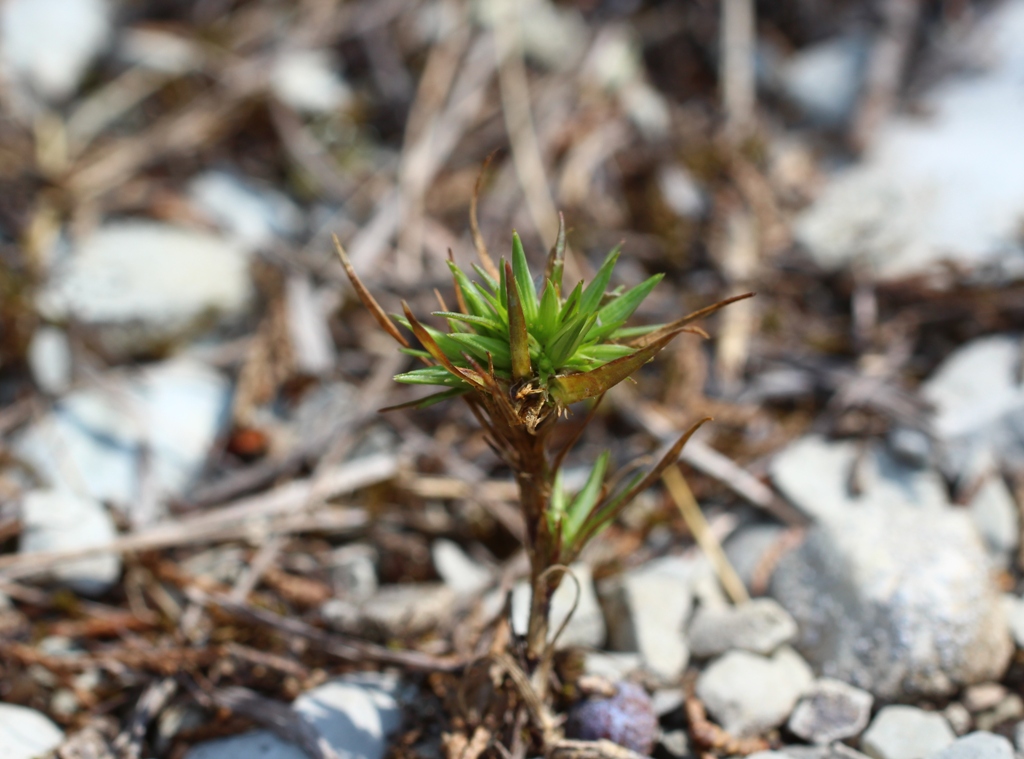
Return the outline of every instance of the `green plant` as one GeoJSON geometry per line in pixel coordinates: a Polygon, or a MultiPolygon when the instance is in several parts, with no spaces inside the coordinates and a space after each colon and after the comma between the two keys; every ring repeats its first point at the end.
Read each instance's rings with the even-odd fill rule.
{"type": "Polygon", "coordinates": [[[442,387],[443,391],[406,405],[423,407],[454,397],[463,398],[487,433],[494,448],[515,473],[526,530],[525,545],[531,564],[532,601],[526,643],[528,659],[540,672],[533,682],[542,695],[545,687],[550,600],[563,575],[551,569],[572,563],[586,543],[616,518],[635,496],[654,483],[677,458],[686,442],[706,419],[688,429],[654,467],[627,480],[609,475],[610,452],[600,455],[581,491],[570,496],[562,486],[562,463],[586,424],[558,451],[550,450],[550,432],[571,404],[595,398],[587,422],[605,392],[631,375],[684,331],[707,336],[691,323],[748,294],[716,303],[668,324],[628,327],[626,322],[664,275],[659,274],[626,291],[608,289],[621,249],[612,249],[589,285],[581,281],[567,292],[562,288],[565,241],[564,221],[550,252],[540,287],[534,279],[519,237],[513,233],[511,260],[495,265],[484,247],[478,244],[480,265],[473,265],[480,281],[473,281],[449,259],[459,311],[440,310],[432,314],[447,321],[447,333],[421,323],[403,300],[403,314],[390,319],[359,279],[342,247],[335,241],[343,264],[357,294],[381,326],[401,344],[401,350],[421,360],[425,365],[394,377],[398,382],[442,387]],[[410,330],[423,348],[413,348],[394,322],[410,330]]]}

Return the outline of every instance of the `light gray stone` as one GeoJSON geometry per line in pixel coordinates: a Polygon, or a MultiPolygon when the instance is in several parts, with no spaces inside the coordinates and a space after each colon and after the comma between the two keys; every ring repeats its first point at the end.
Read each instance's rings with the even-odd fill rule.
{"type": "Polygon", "coordinates": [[[327,373],[334,368],[336,359],[334,342],[328,322],[329,307],[321,292],[315,291],[309,276],[294,274],[288,278],[285,290],[285,303],[289,335],[296,368],[301,372],[315,376],[327,373]]]}
{"type": "Polygon", "coordinates": [[[957,701],[953,701],[944,708],[941,713],[950,725],[956,735],[960,736],[965,734],[970,730],[973,720],[972,716],[968,709],[961,703],[957,701]]]}
{"type": "Polygon", "coordinates": [[[377,592],[378,582],[376,565],[377,559],[376,550],[371,546],[363,544],[351,544],[336,549],[330,557],[332,585],[338,595],[347,601],[360,602],[367,600],[377,592]]]}
{"type": "Polygon", "coordinates": [[[137,524],[152,520],[161,513],[142,515],[132,511],[139,503],[144,484],[152,486],[158,507],[168,498],[181,495],[191,486],[204,466],[209,449],[228,418],[231,387],[218,372],[189,359],[176,359],[144,368],[137,376],[109,376],[103,385],[71,392],[15,441],[15,449],[53,488],[78,492],[112,504],[130,514],[137,524]]]}
{"type": "Polygon", "coordinates": [[[618,681],[627,679],[642,668],[643,662],[639,654],[626,652],[587,651],[584,656],[583,668],[584,674],[601,677],[613,683],[618,681]]]}
{"type": "Polygon", "coordinates": [[[36,330],[29,343],[26,356],[33,378],[41,390],[52,395],[61,394],[67,390],[71,382],[72,360],[70,348],[66,334],[63,330],[53,327],[44,326],[36,330]]]}
{"type": "Polygon", "coordinates": [[[658,740],[659,745],[672,757],[676,759],[684,759],[693,755],[690,749],[689,739],[686,731],[681,729],[663,732],[658,740]]]}
{"type": "Polygon", "coordinates": [[[861,748],[874,759],[926,759],[954,743],[955,735],[942,716],[933,712],[926,712],[915,707],[900,705],[886,706],[878,713],[861,740],[861,748]]]}
{"type": "Polygon", "coordinates": [[[491,571],[469,557],[458,544],[446,539],[434,540],[431,550],[434,566],[444,582],[460,596],[470,596],[480,593],[491,581],[491,571]]]}
{"type": "MultiPolygon", "coordinates": [[[[386,739],[401,726],[401,711],[397,698],[399,683],[395,678],[374,673],[358,673],[333,680],[300,696],[293,704],[293,709],[306,720],[342,759],[382,759],[386,751],[386,739]]],[[[306,759],[301,749],[278,738],[272,733],[261,730],[226,739],[196,745],[186,754],[186,759],[250,759],[255,756],[264,759],[306,759]]]]}
{"type": "Polygon", "coordinates": [[[609,626],[609,641],[614,650],[639,652],[647,670],[668,683],[679,677],[688,665],[690,653],[685,636],[685,626],[691,613],[693,604],[693,568],[689,562],[675,557],[667,557],[630,571],[602,585],[601,590],[609,626]]]}
{"type": "Polygon", "coordinates": [[[120,221],[107,224],[81,240],[70,259],[56,267],[37,301],[41,312],[53,320],[72,319],[91,328],[106,350],[118,357],[157,352],[220,321],[237,319],[247,310],[253,291],[248,272],[248,258],[242,249],[219,236],[151,221],[120,221]]]}
{"type": "Polygon", "coordinates": [[[1009,626],[1015,643],[1018,648],[1024,648],[1024,599],[1011,594],[1007,594],[1003,596],[1003,604],[1009,626]]]}
{"type": "Polygon", "coordinates": [[[1018,753],[1024,753],[1024,721],[1016,723],[1014,730],[1014,744],[1018,753]]]}
{"type": "Polygon", "coordinates": [[[786,97],[792,101],[812,120],[825,126],[841,126],[847,121],[857,101],[861,88],[868,51],[867,40],[860,36],[847,36],[824,41],[799,50],[779,67],[779,83],[786,97]]]}
{"type": "Polygon", "coordinates": [[[9,0],[0,6],[0,71],[5,79],[12,79],[27,89],[49,100],[61,100],[74,93],[94,58],[106,45],[111,33],[110,8],[105,0],[9,0]]]}
{"type": "Polygon", "coordinates": [[[991,581],[988,558],[969,516],[955,510],[888,508],[871,503],[841,516],[833,516],[811,528],[803,545],[781,559],[772,581],[772,593],[797,621],[800,631],[797,646],[822,674],[849,682],[887,700],[911,695],[944,696],[964,685],[999,679],[1007,665],[1012,648],[1003,605],[991,581]]]}
{"type": "Polygon", "coordinates": [[[273,94],[282,102],[299,112],[315,114],[332,113],[347,106],[351,100],[351,91],[337,70],[335,63],[328,51],[322,50],[296,49],[283,52],[272,65],[270,76],[270,84],[273,94]]]}
{"type": "Polygon", "coordinates": [[[1006,738],[990,732],[977,731],[958,739],[946,748],[932,755],[931,759],[1014,759],[1013,745],[1006,738]]]}
{"type": "Polygon", "coordinates": [[[935,408],[934,430],[944,444],[946,465],[953,476],[960,477],[990,456],[1011,469],[1024,464],[1024,385],[1020,380],[1020,369],[1022,337],[1018,334],[1004,334],[978,338],[955,350],[921,386],[921,396],[935,408]]]}
{"type": "Polygon", "coordinates": [[[201,212],[211,217],[231,240],[244,250],[253,250],[272,244],[276,239],[291,236],[300,231],[303,219],[300,210],[288,197],[267,186],[262,186],[251,180],[223,171],[204,172],[190,182],[188,190],[190,199],[201,212]]]}
{"type": "Polygon", "coordinates": [[[999,5],[978,27],[967,44],[979,49],[975,70],[945,79],[921,97],[922,115],[896,114],[880,126],[860,163],[837,174],[813,204],[793,224],[796,237],[823,267],[840,268],[859,258],[883,279],[937,271],[941,261],[951,259],[965,266],[1000,265],[1018,277],[1024,266],[1018,223],[1024,207],[1024,155],[1015,147],[1024,124],[1024,102],[1015,97],[1024,65],[1018,39],[1024,31],[1024,3],[1010,2],[999,5]]]}
{"type": "Polygon", "coordinates": [[[746,526],[742,526],[726,539],[723,547],[731,564],[747,588],[751,588],[756,574],[764,569],[764,560],[770,551],[777,545],[779,540],[788,531],[784,526],[770,523],[757,523],[746,526]]]}
{"type": "MultiPolygon", "coordinates": [[[[27,493],[22,504],[23,529],[18,552],[25,554],[41,552],[86,549],[109,544],[118,536],[113,519],[102,504],[87,496],[81,496],[66,490],[38,490],[27,493]]],[[[55,579],[81,593],[88,595],[101,595],[118,581],[121,569],[121,560],[116,554],[100,554],[62,563],[53,569],[52,574],[55,579]]]]}
{"type": "Polygon", "coordinates": [[[797,705],[790,717],[788,727],[791,732],[808,742],[822,745],[856,736],[866,727],[870,718],[873,701],[871,694],[840,681],[823,677],[815,682],[797,705]]]}
{"type": "Polygon", "coordinates": [[[1019,544],[1019,512],[1014,498],[1002,477],[993,471],[984,480],[968,506],[972,519],[987,547],[994,563],[1001,567],[1005,567],[1009,565],[1019,544]]]}
{"type": "Polygon", "coordinates": [[[35,759],[57,748],[64,739],[64,734],[54,723],[41,713],[29,708],[12,704],[0,703],[0,759],[35,759]]]}
{"type": "Polygon", "coordinates": [[[792,649],[784,646],[769,658],[743,651],[733,651],[713,662],[701,674],[695,691],[704,702],[712,716],[717,719],[725,730],[738,737],[749,737],[761,734],[783,723],[791,713],[798,700],[813,682],[813,675],[807,663],[792,649]]]}
{"type": "Polygon", "coordinates": [[[975,724],[978,730],[989,731],[1007,722],[1014,722],[1024,717],[1024,700],[1018,693],[1008,693],[996,706],[991,709],[976,715],[975,724]]]}
{"type": "Polygon", "coordinates": [[[932,442],[927,433],[921,430],[907,427],[893,427],[887,435],[887,443],[890,451],[897,460],[906,465],[914,467],[925,467],[932,460],[932,442]]]}
{"type": "Polygon", "coordinates": [[[790,501],[810,517],[818,520],[849,513],[852,509],[869,503],[892,510],[907,507],[918,509],[940,509],[949,503],[943,478],[936,472],[906,466],[900,463],[881,446],[869,446],[862,456],[856,441],[829,441],[820,436],[810,435],[796,441],[778,453],[771,462],[770,471],[773,482],[790,501]],[[855,474],[860,493],[852,493],[850,485],[855,474]]]}
{"type": "Polygon", "coordinates": [[[772,653],[781,645],[792,642],[797,634],[796,622],[774,599],[758,598],[734,607],[719,609],[701,609],[696,615],[689,629],[689,643],[692,656],[708,659],[734,649],[744,650],[765,655],[772,653]]]}
{"type": "MultiPolygon", "coordinates": [[[[591,567],[578,562],[570,567],[579,584],[579,593],[577,593],[577,585],[567,574],[552,597],[549,619],[549,639],[553,638],[565,621],[569,620],[556,644],[558,648],[579,647],[599,649],[603,647],[607,636],[605,621],[594,586],[591,567]]],[[[518,583],[513,590],[511,615],[513,630],[520,635],[526,635],[532,594],[528,583],[518,583]]]]}

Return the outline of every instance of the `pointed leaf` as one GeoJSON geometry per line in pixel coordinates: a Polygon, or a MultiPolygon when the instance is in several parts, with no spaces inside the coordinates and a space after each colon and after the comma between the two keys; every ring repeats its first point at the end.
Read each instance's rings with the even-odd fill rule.
{"type": "Polygon", "coordinates": [[[382,308],[369,291],[363,284],[356,273],[346,252],[335,234],[333,239],[337,252],[347,275],[359,299],[383,329],[404,347],[410,347],[409,343],[401,334],[382,308]]]}
{"type": "Polygon", "coordinates": [[[596,311],[601,302],[610,281],[612,273],[621,252],[621,243],[610,251],[594,278],[583,292],[580,303],[580,312],[589,313],[596,311]]]}
{"type": "Polygon", "coordinates": [[[379,409],[380,413],[388,412],[408,408],[412,408],[423,409],[449,399],[463,395],[470,391],[468,388],[453,388],[426,397],[394,405],[379,409]]]}
{"type": "Polygon", "coordinates": [[[504,276],[503,281],[508,307],[509,337],[509,346],[511,357],[512,378],[517,381],[525,379],[531,375],[532,369],[529,352],[529,336],[527,331],[526,322],[516,280],[513,273],[511,264],[506,261],[502,272],[504,276]]]}
{"type": "Polygon", "coordinates": [[[557,297],[561,297],[561,290],[564,265],[564,259],[566,243],[565,223],[563,214],[559,211],[559,226],[555,244],[550,250],[544,274],[546,280],[550,280],[554,285],[554,293],[557,297]]]}
{"type": "Polygon", "coordinates": [[[664,274],[657,274],[612,300],[598,311],[598,324],[588,335],[588,339],[601,339],[618,329],[633,313],[646,298],[657,284],[664,278],[664,274]]]}
{"type": "Polygon", "coordinates": [[[630,346],[608,343],[603,344],[589,345],[576,351],[575,356],[581,357],[602,363],[606,363],[628,355],[634,352],[634,349],[630,346]]]}
{"type": "Polygon", "coordinates": [[[538,309],[538,300],[536,290],[521,241],[518,234],[514,232],[512,247],[512,267],[527,324],[531,324],[535,321],[538,309]]]}
{"type": "Polygon", "coordinates": [[[555,286],[549,278],[545,284],[538,311],[538,316],[533,330],[541,340],[554,333],[559,325],[558,317],[559,311],[559,299],[555,286]]]}
{"type": "Polygon", "coordinates": [[[655,466],[641,479],[637,476],[617,495],[610,499],[596,511],[580,533],[579,544],[583,544],[619,515],[635,497],[655,483],[667,467],[676,462],[683,448],[701,426],[712,419],[706,416],[690,427],[668,450],[655,466]]]}
{"type": "Polygon", "coordinates": [[[623,357],[610,362],[596,369],[586,372],[556,376],[549,383],[549,388],[552,395],[563,407],[581,400],[599,395],[628,377],[663,349],[681,330],[677,330],[662,337],[654,343],[623,357]]]}
{"type": "Polygon", "coordinates": [[[563,324],[577,313],[580,300],[582,296],[583,284],[582,280],[577,284],[563,304],[559,314],[559,320],[563,324]]]}
{"type": "Polygon", "coordinates": [[[752,297],[755,293],[747,293],[726,299],[689,314],[656,330],[633,342],[634,347],[642,348],[654,343],[663,338],[667,334],[673,333],[677,334],[680,329],[694,321],[709,315],[729,304],[752,297]]]}
{"type": "Polygon", "coordinates": [[[442,317],[449,320],[469,324],[475,327],[491,331],[498,335],[504,332],[503,326],[495,319],[481,316],[444,311],[432,312],[432,315],[442,317]]]}
{"type": "Polygon", "coordinates": [[[395,375],[393,380],[405,384],[430,385],[439,385],[451,387],[465,386],[465,382],[454,375],[442,366],[432,366],[430,367],[421,367],[412,371],[395,375]]]}
{"type": "Polygon", "coordinates": [[[642,325],[631,327],[627,327],[614,330],[607,338],[614,340],[631,340],[637,337],[643,336],[667,326],[664,324],[652,324],[650,325],[642,325]]]}
{"type": "Polygon", "coordinates": [[[493,277],[479,265],[474,263],[472,266],[477,275],[481,278],[490,290],[493,295],[497,296],[499,289],[499,282],[497,278],[493,277]]]}
{"type": "Polygon", "coordinates": [[[487,361],[489,356],[493,357],[495,365],[506,370],[510,367],[511,357],[507,341],[477,334],[465,333],[452,333],[449,337],[471,352],[481,360],[487,361]]]}
{"type": "Polygon", "coordinates": [[[437,361],[454,376],[474,386],[481,386],[479,377],[468,371],[455,366],[428,331],[416,318],[412,313],[407,303],[403,299],[402,304],[404,313],[412,331],[423,346],[430,354],[437,361]]]}
{"type": "Polygon", "coordinates": [[[475,289],[472,282],[453,261],[447,261],[454,280],[457,293],[460,293],[469,314],[480,317],[486,317],[491,315],[491,311],[486,302],[475,289]]]}
{"type": "Polygon", "coordinates": [[[583,488],[577,495],[567,510],[564,522],[563,533],[568,541],[572,541],[573,536],[577,533],[593,510],[599,498],[610,458],[610,451],[604,451],[597,460],[583,488]]]}
{"type": "Polygon", "coordinates": [[[578,347],[582,344],[597,318],[595,314],[587,315],[580,313],[567,322],[551,340],[546,352],[556,371],[560,370],[566,361],[573,357],[578,347]]]}

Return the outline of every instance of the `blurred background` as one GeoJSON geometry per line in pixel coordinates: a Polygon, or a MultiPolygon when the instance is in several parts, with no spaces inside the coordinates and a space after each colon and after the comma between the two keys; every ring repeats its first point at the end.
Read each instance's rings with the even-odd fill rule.
{"type": "MultiPolygon", "coordinates": [[[[466,266],[475,258],[468,211],[478,177],[480,233],[494,255],[506,252],[514,228],[539,267],[564,212],[574,275],[590,275],[610,246],[625,241],[615,285],[632,286],[656,271],[668,274],[636,318],[656,323],[749,289],[759,294],[711,320],[711,341],[683,340],[609,398],[574,460],[581,466],[609,446],[620,464],[650,451],[702,414],[717,418],[686,452],[695,493],[750,591],[766,592],[766,566],[798,529],[854,499],[967,512],[1007,592],[1018,586],[1024,462],[1024,148],[1024,1],[950,0],[689,0],[2,0],[0,14],[0,594],[0,638],[90,649],[95,629],[129,629],[152,645],[204,646],[222,625],[182,589],[199,576],[245,600],[258,588],[282,608],[319,620],[330,598],[360,604],[384,587],[443,583],[472,569],[487,582],[514,562],[521,524],[508,477],[461,404],[380,416],[375,411],[419,394],[390,380],[409,365],[357,303],[332,249],[336,233],[361,276],[389,312],[405,297],[421,315],[437,308],[434,287],[450,299],[447,251],[466,266]]],[[[597,579],[693,542],[675,506],[660,490],[639,504],[589,558],[597,579]]],[[[27,648],[0,651],[10,674],[0,685],[0,699],[38,708],[65,726],[86,724],[117,679],[71,687],[32,676],[27,648]]],[[[427,647],[442,654],[466,645],[436,605],[428,624],[386,636],[411,643],[425,629],[448,629],[427,647]]],[[[283,675],[260,686],[284,698],[301,688],[283,675]]]]}

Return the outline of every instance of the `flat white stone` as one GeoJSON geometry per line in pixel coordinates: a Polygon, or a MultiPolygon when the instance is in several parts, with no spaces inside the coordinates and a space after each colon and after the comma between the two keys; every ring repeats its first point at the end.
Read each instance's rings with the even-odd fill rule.
{"type": "Polygon", "coordinates": [[[41,312],[56,320],[72,318],[98,330],[106,348],[117,353],[153,350],[208,326],[218,318],[228,319],[240,316],[249,304],[252,293],[246,254],[237,246],[217,236],[167,224],[145,221],[125,221],[107,224],[83,239],[68,261],[57,267],[37,300],[41,312]]]}
{"type": "Polygon", "coordinates": [[[491,572],[468,556],[457,543],[445,539],[439,539],[433,542],[431,549],[434,566],[442,580],[460,596],[471,596],[483,590],[491,582],[491,572]]]}
{"type": "Polygon", "coordinates": [[[68,390],[71,381],[72,359],[67,336],[63,330],[53,327],[44,326],[36,330],[31,339],[27,351],[27,360],[34,379],[39,387],[45,392],[56,395],[68,390]]]}
{"type": "Polygon", "coordinates": [[[126,509],[136,501],[142,485],[140,459],[144,449],[150,454],[147,465],[159,499],[181,494],[192,484],[205,462],[207,453],[227,418],[231,390],[226,379],[211,368],[189,359],[177,359],[147,367],[136,378],[112,377],[106,385],[72,392],[55,405],[55,409],[27,429],[15,442],[15,448],[52,487],[79,493],[126,509]]]}
{"type": "Polygon", "coordinates": [[[827,40],[801,49],[778,67],[779,82],[783,91],[807,116],[820,123],[831,126],[840,126],[848,120],[860,93],[868,51],[867,40],[859,36],[846,36],[827,40]]]}
{"type": "Polygon", "coordinates": [[[954,743],[956,737],[946,720],[939,714],[904,705],[893,705],[881,709],[861,739],[861,747],[872,759],[921,759],[932,756],[954,743]]]}
{"type": "Polygon", "coordinates": [[[274,63],[271,71],[270,84],[274,95],[284,103],[300,112],[317,114],[332,112],[344,107],[351,98],[350,90],[336,70],[328,53],[321,50],[294,50],[282,53],[274,63]]]}
{"type": "Polygon", "coordinates": [[[6,0],[0,7],[0,59],[5,77],[19,80],[48,100],[61,100],[74,92],[91,62],[106,44],[111,34],[110,10],[105,0],[6,0]]]}
{"type": "Polygon", "coordinates": [[[1013,0],[995,8],[974,33],[969,45],[981,52],[976,63],[989,69],[949,78],[927,93],[922,103],[926,117],[897,116],[882,125],[862,162],[836,175],[816,202],[795,221],[794,233],[824,268],[842,268],[857,258],[864,259],[882,279],[938,270],[940,261],[953,260],[969,267],[998,262],[1012,276],[1024,275],[1024,251],[1020,245],[1019,224],[1024,208],[1024,151],[1019,150],[1019,138],[1024,129],[1024,102],[1020,87],[1024,58],[1019,41],[1024,33],[1024,2],[1013,0]]]}
{"type": "Polygon", "coordinates": [[[64,734],[55,724],[42,714],[32,709],[12,704],[0,703],[0,759],[35,759],[57,748],[64,739],[64,734]]]}
{"type": "MultiPolygon", "coordinates": [[[[118,535],[113,520],[101,503],[87,496],[81,496],[67,490],[36,490],[27,494],[22,503],[23,528],[18,551],[24,553],[84,549],[110,544],[118,535]]],[[[119,557],[113,554],[102,554],[92,557],[79,559],[58,565],[53,571],[54,577],[83,594],[98,595],[110,588],[120,576],[121,564],[119,557]]]]}
{"type": "Polygon", "coordinates": [[[213,219],[231,240],[248,251],[271,244],[277,237],[285,237],[296,233],[302,226],[302,214],[296,205],[286,196],[268,187],[261,186],[255,182],[224,171],[208,171],[193,179],[189,185],[189,196],[199,210],[213,219]]]}

